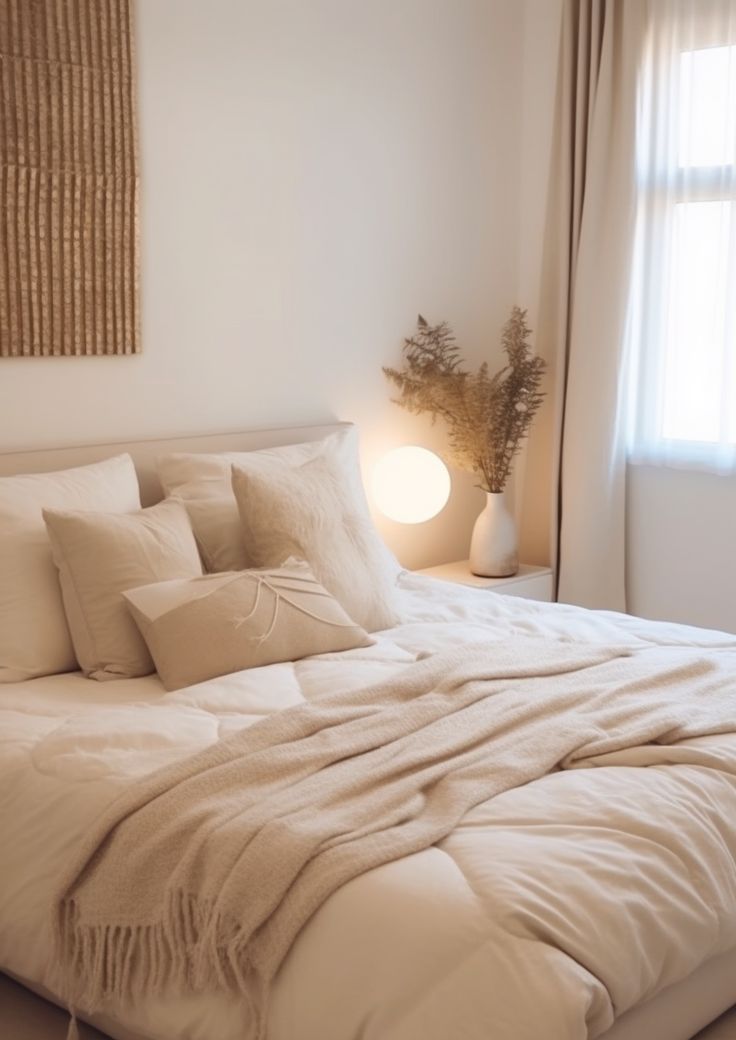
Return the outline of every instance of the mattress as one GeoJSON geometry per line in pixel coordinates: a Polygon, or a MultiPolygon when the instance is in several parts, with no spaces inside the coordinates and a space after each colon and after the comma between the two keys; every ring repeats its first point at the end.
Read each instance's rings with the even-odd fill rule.
{"type": "MultiPolygon", "coordinates": [[[[437,846],[367,873],[344,886],[323,905],[300,934],[272,987],[268,1040],[444,1040],[448,1037],[530,1039],[542,1036],[576,1040],[608,1034],[614,1040],[654,1034],[651,1022],[669,1019],[668,1038],[686,1037],[736,999],[736,735],[699,738],[711,767],[673,766],[557,771],[475,808],[452,834],[437,846]],[[679,1010],[678,1000],[688,999],[692,1023],[679,1010]]],[[[423,655],[467,642],[502,641],[516,633],[587,642],[736,648],[736,636],[521,600],[404,574],[400,580],[402,625],[378,636],[376,646],[238,673],[167,695],[156,677],[99,684],[73,673],[0,688],[0,968],[59,999],[59,975],[51,951],[50,906],[57,879],[91,821],[132,781],[274,711],[386,678],[423,655]]],[[[105,1006],[99,1023],[114,1036],[170,1040],[234,1040],[245,1033],[243,1006],[226,994],[168,994],[135,1006],[105,1006]]]]}

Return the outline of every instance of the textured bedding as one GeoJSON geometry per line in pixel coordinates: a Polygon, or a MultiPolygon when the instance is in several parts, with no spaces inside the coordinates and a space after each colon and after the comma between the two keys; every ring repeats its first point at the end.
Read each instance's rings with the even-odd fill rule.
{"type": "MultiPolygon", "coordinates": [[[[268,1040],[404,1040],[458,1037],[521,1040],[549,1036],[562,1040],[600,1035],[624,1011],[692,973],[703,962],[736,947],[736,734],[718,733],[644,751],[642,770],[630,751],[611,751],[588,769],[558,770],[479,804],[437,845],[370,871],[339,887],[302,930],[275,980],[268,1016],[268,1040]]],[[[517,600],[404,575],[401,602],[404,624],[378,637],[377,646],[240,673],[166,695],[155,676],[103,685],[71,676],[41,679],[0,689],[0,966],[58,993],[61,979],[51,953],[51,898],[90,827],[132,780],[198,751],[273,711],[398,676],[419,657],[478,641],[508,645],[511,636],[546,636],[558,641],[644,649],[648,646],[699,647],[735,678],[731,702],[736,717],[736,637],[517,600]]],[[[243,1005],[234,995],[208,993],[182,998],[174,991],[136,1004],[104,1008],[131,1030],[155,1038],[235,1038],[246,1034],[243,1005]]],[[[708,687],[709,664],[702,664],[698,679],[708,687]]]]}

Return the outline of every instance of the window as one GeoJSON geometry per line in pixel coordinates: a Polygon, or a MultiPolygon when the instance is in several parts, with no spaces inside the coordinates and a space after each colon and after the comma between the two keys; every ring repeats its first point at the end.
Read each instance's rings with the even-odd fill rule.
{"type": "Polygon", "coordinates": [[[687,20],[683,29],[676,25],[654,26],[645,53],[640,85],[640,120],[637,143],[638,217],[630,321],[635,360],[633,456],[649,461],[667,461],[728,469],[736,467],[736,42],[728,25],[700,27],[687,20]],[[683,39],[695,30],[705,39],[683,39]]]}

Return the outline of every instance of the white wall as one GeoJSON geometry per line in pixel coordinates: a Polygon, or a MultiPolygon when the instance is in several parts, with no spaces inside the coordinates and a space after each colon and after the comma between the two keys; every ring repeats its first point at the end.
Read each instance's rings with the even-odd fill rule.
{"type": "Polygon", "coordinates": [[[628,561],[627,580],[630,611],[643,616],[709,627],[736,633],[736,480],[731,477],[650,466],[629,466],[628,483],[628,561]]]}
{"type": "MultiPolygon", "coordinates": [[[[0,371],[0,450],[341,419],[356,420],[364,432],[364,463],[386,447],[406,440],[443,441],[390,403],[380,365],[398,362],[402,336],[412,331],[418,310],[431,320],[449,319],[472,357],[493,359],[499,330],[515,297],[523,4],[509,0],[138,0],[137,13],[142,190],[143,354],[137,358],[4,359],[0,371]]],[[[414,531],[387,525],[388,535],[410,566],[462,556],[478,500],[469,480],[460,478],[451,506],[439,519],[414,531]]]]}

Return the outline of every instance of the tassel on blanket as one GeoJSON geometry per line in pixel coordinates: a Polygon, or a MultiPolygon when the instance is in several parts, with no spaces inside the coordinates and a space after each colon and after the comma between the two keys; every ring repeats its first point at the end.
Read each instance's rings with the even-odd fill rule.
{"type": "Polygon", "coordinates": [[[56,921],[57,945],[63,963],[62,996],[71,1016],[66,1040],[79,1040],[76,1009],[92,1014],[99,1010],[103,1001],[121,1002],[142,1000],[148,991],[206,991],[214,988],[238,994],[246,1009],[249,1025],[245,1040],[265,1040],[268,988],[267,982],[255,971],[250,960],[247,940],[233,936],[233,923],[218,916],[213,907],[177,890],[172,893],[159,920],[149,925],[134,927],[80,925],[74,899],[61,903],[56,921]]]}
{"type": "Polygon", "coordinates": [[[69,1009],[70,1016],[70,1020],[67,1031],[66,1040],[80,1040],[77,1016],[73,1009],[69,1009]]]}

